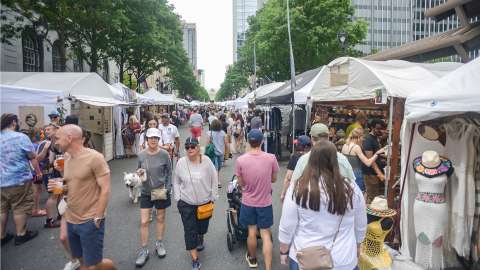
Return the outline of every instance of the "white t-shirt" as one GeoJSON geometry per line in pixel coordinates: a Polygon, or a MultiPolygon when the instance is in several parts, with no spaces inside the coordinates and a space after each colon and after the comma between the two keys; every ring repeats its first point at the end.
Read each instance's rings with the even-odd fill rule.
{"type": "Polygon", "coordinates": [[[180,137],[177,127],[171,124],[167,125],[169,126],[164,126],[162,123],[159,127],[159,128],[162,133],[162,141],[161,139],[162,144],[173,144],[175,140],[175,138],[180,137]]]}

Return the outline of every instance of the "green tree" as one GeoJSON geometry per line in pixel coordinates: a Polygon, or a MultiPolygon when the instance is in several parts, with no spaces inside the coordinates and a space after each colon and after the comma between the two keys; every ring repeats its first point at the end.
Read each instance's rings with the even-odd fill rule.
{"type": "MultiPolygon", "coordinates": [[[[350,21],[354,11],[350,0],[295,0],[290,2],[292,39],[296,71],[298,73],[323,65],[338,57],[343,53],[337,38],[337,32],[344,31],[348,33],[348,46],[346,50],[350,55],[357,54],[353,47],[365,38],[368,25],[363,21],[350,21]]],[[[253,50],[254,42],[256,47],[257,77],[263,77],[275,81],[282,81],[290,79],[290,71],[289,52],[286,13],[286,0],[270,0],[265,5],[263,9],[259,10],[255,16],[249,18],[250,27],[247,33],[247,39],[240,51],[240,66],[249,74],[253,74],[253,65],[247,63],[253,63],[253,50]]]]}
{"type": "Polygon", "coordinates": [[[241,67],[241,62],[236,62],[226,70],[225,78],[220,87],[220,88],[215,97],[215,100],[222,100],[234,96],[238,96],[241,90],[248,87],[249,83],[248,79],[246,75],[243,71],[241,67]]]}

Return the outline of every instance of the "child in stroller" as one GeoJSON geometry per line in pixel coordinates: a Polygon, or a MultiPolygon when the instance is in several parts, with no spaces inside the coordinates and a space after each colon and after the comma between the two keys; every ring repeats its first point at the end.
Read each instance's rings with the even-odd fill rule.
{"type": "Polygon", "coordinates": [[[239,222],[241,203],[242,194],[235,175],[234,175],[228,185],[227,190],[227,198],[229,207],[227,210],[227,225],[228,229],[227,236],[227,246],[229,251],[233,251],[233,246],[238,242],[243,242],[247,240],[248,234],[248,230],[242,226],[239,222]]]}

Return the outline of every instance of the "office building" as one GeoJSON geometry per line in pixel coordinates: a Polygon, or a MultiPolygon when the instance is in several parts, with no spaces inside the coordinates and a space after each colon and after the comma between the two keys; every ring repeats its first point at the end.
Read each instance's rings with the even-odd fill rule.
{"type": "Polygon", "coordinates": [[[239,48],[242,47],[246,39],[246,33],[248,29],[248,17],[256,15],[257,10],[262,8],[266,0],[233,0],[233,60],[235,63],[238,59],[239,48]]]}
{"type": "Polygon", "coordinates": [[[368,31],[365,40],[354,48],[366,54],[369,54],[389,48],[398,46],[412,41],[411,12],[412,0],[395,0],[391,1],[377,0],[351,0],[355,10],[353,19],[362,19],[368,23],[368,31]]]}
{"type": "Polygon", "coordinates": [[[182,21],[183,37],[183,46],[186,52],[194,72],[195,71],[197,70],[197,43],[196,24],[194,23],[188,23],[184,21],[182,21]]]}
{"type": "MultiPolygon", "coordinates": [[[[480,16],[480,1],[476,0],[437,0],[433,1],[419,0],[409,0],[411,10],[410,15],[407,19],[410,21],[411,37],[411,42],[398,46],[393,46],[389,49],[378,50],[379,52],[372,50],[374,54],[370,55],[364,58],[371,60],[378,60],[401,59],[411,61],[459,61],[466,62],[479,56],[480,44],[480,23],[478,19],[480,16]]],[[[394,3],[398,0],[388,1],[394,3]]]]}

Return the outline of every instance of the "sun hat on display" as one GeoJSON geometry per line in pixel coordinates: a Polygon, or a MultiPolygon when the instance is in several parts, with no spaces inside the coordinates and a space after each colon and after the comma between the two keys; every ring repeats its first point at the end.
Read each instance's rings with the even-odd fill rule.
{"type": "Polygon", "coordinates": [[[373,199],[373,200],[368,206],[367,204],[366,212],[371,215],[379,217],[391,217],[396,215],[397,213],[395,210],[388,207],[388,203],[384,196],[378,196],[373,199]]]}
{"type": "Polygon", "coordinates": [[[428,150],[423,153],[422,156],[415,158],[413,162],[414,171],[426,177],[430,178],[439,176],[445,174],[449,176],[453,173],[453,169],[452,162],[448,159],[439,155],[438,153],[434,151],[428,150]]]}

